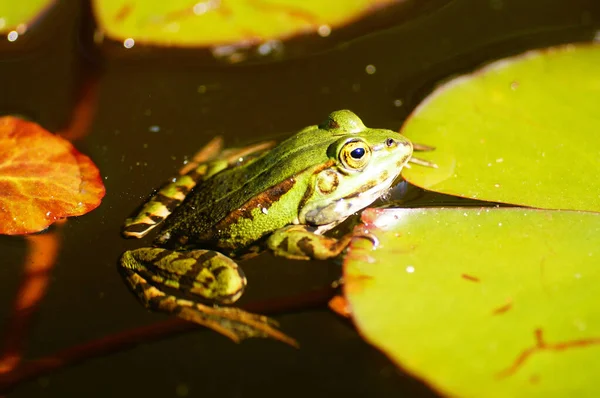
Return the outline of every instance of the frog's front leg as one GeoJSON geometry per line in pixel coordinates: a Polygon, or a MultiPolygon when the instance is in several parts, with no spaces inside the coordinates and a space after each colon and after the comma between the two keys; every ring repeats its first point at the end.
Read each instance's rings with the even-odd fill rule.
{"type": "Polygon", "coordinates": [[[164,289],[170,289],[189,296],[198,296],[204,299],[220,303],[233,303],[240,297],[246,284],[246,279],[241,270],[234,261],[218,252],[207,250],[198,250],[186,252],[180,252],[159,248],[143,248],[125,252],[120,259],[120,270],[130,288],[147,308],[174,314],[182,318],[210,328],[238,342],[248,337],[270,337],[296,346],[296,342],[275,328],[276,323],[265,316],[250,313],[237,308],[208,306],[189,299],[185,299],[166,293],[164,289]]]}
{"type": "Polygon", "coordinates": [[[275,255],[293,259],[307,260],[312,259],[324,260],[338,256],[347,246],[352,238],[351,234],[346,235],[338,239],[325,236],[314,233],[315,228],[304,225],[289,225],[274,232],[267,240],[267,246],[275,255]]]}

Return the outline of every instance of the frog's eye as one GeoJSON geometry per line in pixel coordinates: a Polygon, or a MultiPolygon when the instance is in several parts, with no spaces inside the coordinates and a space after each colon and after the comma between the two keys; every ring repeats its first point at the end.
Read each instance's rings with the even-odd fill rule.
{"type": "Polygon", "coordinates": [[[360,147],[353,149],[352,152],[350,154],[351,157],[356,160],[360,160],[364,155],[366,152],[364,148],[360,147]]]}
{"type": "Polygon", "coordinates": [[[367,164],[370,158],[371,154],[370,148],[365,142],[356,140],[357,141],[351,141],[345,144],[342,148],[339,156],[340,160],[346,169],[353,170],[362,170],[367,164]]]}

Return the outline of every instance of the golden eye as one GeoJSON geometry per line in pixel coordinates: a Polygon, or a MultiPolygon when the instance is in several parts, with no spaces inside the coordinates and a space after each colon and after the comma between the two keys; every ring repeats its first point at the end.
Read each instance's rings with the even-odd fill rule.
{"type": "Polygon", "coordinates": [[[356,140],[357,141],[351,141],[345,144],[341,149],[339,157],[341,161],[345,168],[352,170],[362,170],[367,165],[371,155],[371,152],[369,147],[365,142],[356,140]]]}

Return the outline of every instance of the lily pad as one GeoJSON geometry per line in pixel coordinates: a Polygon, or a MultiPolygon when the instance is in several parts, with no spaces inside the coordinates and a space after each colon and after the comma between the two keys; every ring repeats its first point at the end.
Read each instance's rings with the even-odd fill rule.
{"type": "Polygon", "coordinates": [[[195,47],[224,45],[245,43],[254,44],[272,40],[282,40],[298,34],[318,32],[326,36],[330,30],[351,22],[379,7],[394,3],[399,0],[333,0],[326,1],[316,0],[232,0],[228,1],[210,0],[201,1],[177,0],[166,1],[152,0],[139,1],[107,0],[94,0],[92,2],[98,24],[109,38],[120,41],[131,39],[138,43],[166,46],[195,47]]]}
{"type": "Polygon", "coordinates": [[[471,74],[451,80],[434,91],[412,114],[400,131],[415,142],[425,143],[437,147],[435,151],[418,155],[434,162],[440,167],[435,170],[418,167],[403,171],[402,175],[411,183],[436,192],[483,200],[543,208],[600,211],[600,179],[596,176],[600,166],[600,113],[597,108],[600,103],[600,45],[571,45],[529,52],[493,63],[471,74]]]}
{"type": "Polygon", "coordinates": [[[41,231],[57,220],[67,217],[84,214],[98,207],[106,192],[98,169],[90,158],[76,150],[69,141],[50,133],[35,123],[9,116],[0,117],[0,234],[16,235],[41,231]]]}
{"type": "Polygon", "coordinates": [[[20,34],[24,33],[27,29],[27,25],[31,24],[39,17],[50,7],[55,3],[55,0],[30,0],[24,1],[0,0],[0,33],[4,33],[14,31],[20,34]]]}
{"type": "Polygon", "coordinates": [[[371,240],[354,238],[344,264],[345,293],[358,329],[367,340],[382,350],[400,367],[424,381],[444,395],[467,397],[600,396],[600,386],[594,379],[600,371],[600,305],[596,297],[600,284],[600,213],[515,208],[430,208],[412,209],[366,210],[361,217],[365,223],[357,232],[374,235],[379,242],[374,250],[371,240]]]}

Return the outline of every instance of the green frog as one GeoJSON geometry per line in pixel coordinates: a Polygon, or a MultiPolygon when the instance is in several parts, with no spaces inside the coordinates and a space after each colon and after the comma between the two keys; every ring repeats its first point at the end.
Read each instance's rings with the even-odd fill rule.
{"type": "Polygon", "coordinates": [[[249,337],[271,337],[294,345],[295,341],[277,329],[276,323],[267,317],[222,304],[232,304],[241,296],[246,285],[246,279],[241,269],[231,258],[247,258],[265,250],[289,259],[331,259],[341,254],[351,240],[350,234],[337,239],[322,234],[371,203],[388,190],[412,156],[413,144],[394,130],[367,128],[358,116],[348,110],[332,112],[322,124],[307,127],[279,144],[267,142],[244,148],[222,150],[222,140],[214,140],[196,155],[191,163],[174,179],[161,188],[140,210],[136,216],[126,220],[122,231],[125,237],[141,238],[164,221],[164,226],[151,247],[127,251],[120,258],[120,269],[129,287],[147,308],[177,315],[182,318],[211,328],[236,341],[249,337]]]}

